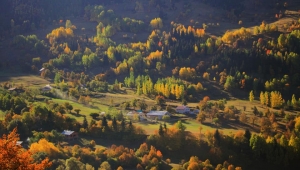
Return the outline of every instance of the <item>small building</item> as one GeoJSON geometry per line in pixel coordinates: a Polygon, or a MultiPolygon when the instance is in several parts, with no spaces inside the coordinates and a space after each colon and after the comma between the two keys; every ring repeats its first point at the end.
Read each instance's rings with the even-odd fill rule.
{"type": "Polygon", "coordinates": [[[183,106],[180,106],[176,107],[176,112],[179,113],[183,114],[188,113],[190,112],[190,108],[187,106],[181,105],[183,106]]]}
{"type": "Polygon", "coordinates": [[[68,130],[64,130],[62,133],[65,137],[66,140],[73,140],[78,139],[78,133],[77,132],[68,130]]]}
{"type": "Polygon", "coordinates": [[[201,110],[195,109],[189,112],[191,113],[189,114],[193,114],[197,115],[200,111],[201,110]]]}
{"type": "Polygon", "coordinates": [[[155,119],[158,118],[156,119],[161,120],[163,116],[167,115],[171,116],[171,114],[167,111],[149,111],[151,112],[147,113],[147,117],[151,119],[155,119]]]}
{"type": "Polygon", "coordinates": [[[52,88],[49,84],[47,85],[42,88],[41,89],[42,92],[47,92],[51,91],[52,88]]]}
{"type": "Polygon", "coordinates": [[[17,140],[16,145],[21,146],[22,146],[23,142],[24,141],[18,141],[17,140]]]}
{"type": "Polygon", "coordinates": [[[10,92],[15,92],[20,93],[24,91],[23,89],[15,88],[17,87],[12,87],[7,90],[10,92]]]}

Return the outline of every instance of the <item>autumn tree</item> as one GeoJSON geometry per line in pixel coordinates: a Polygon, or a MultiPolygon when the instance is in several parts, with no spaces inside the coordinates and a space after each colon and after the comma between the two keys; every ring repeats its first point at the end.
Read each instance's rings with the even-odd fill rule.
{"type": "Polygon", "coordinates": [[[19,145],[17,145],[17,141],[19,140],[19,136],[17,133],[17,129],[15,128],[11,133],[7,135],[3,135],[1,139],[0,140],[0,169],[7,170],[21,170],[26,169],[43,170],[47,168],[51,167],[52,163],[51,162],[50,163],[48,158],[42,160],[41,163],[34,163],[34,159],[32,157],[33,154],[29,151],[24,149],[19,145]]]}
{"type": "Polygon", "coordinates": [[[249,101],[252,102],[254,101],[254,94],[252,89],[249,94],[249,101]]]}
{"type": "Polygon", "coordinates": [[[265,101],[266,103],[264,94],[261,90],[260,95],[260,103],[263,105],[265,105],[265,101]]]}
{"type": "Polygon", "coordinates": [[[150,26],[154,29],[161,29],[163,27],[163,23],[161,18],[155,18],[150,21],[150,26]]]}
{"type": "Polygon", "coordinates": [[[157,105],[161,106],[165,105],[166,101],[164,97],[160,95],[159,95],[157,96],[156,96],[155,100],[157,105]]]}
{"type": "Polygon", "coordinates": [[[241,114],[239,117],[239,120],[244,123],[248,122],[247,121],[247,117],[245,113],[244,112],[242,113],[241,114]]]}
{"type": "Polygon", "coordinates": [[[205,113],[201,112],[197,115],[197,121],[201,122],[202,123],[205,121],[206,117],[205,113]]]}
{"type": "Polygon", "coordinates": [[[282,106],[283,102],[283,100],[280,92],[277,91],[273,92],[272,90],[270,97],[270,101],[272,109],[273,108],[280,108],[282,106]]]}

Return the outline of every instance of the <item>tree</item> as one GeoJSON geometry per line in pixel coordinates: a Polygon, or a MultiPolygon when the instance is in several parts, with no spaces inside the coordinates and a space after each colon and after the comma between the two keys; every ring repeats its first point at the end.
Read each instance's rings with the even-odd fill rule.
{"type": "Polygon", "coordinates": [[[30,92],[34,99],[36,99],[36,96],[40,94],[41,93],[40,89],[36,88],[32,88],[31,87],[30,92]]]}
{"type": "Polygon", "coordinates": [[[88,129],[88,122],[85,116],[82,124],[82,127],[86,129],[87,127],[88,129]]]}
{"type": "Polygon", "coordinates": [[[235,78],[229,75],[228,77],[227,75],[226,81],[224,85],[224,89],[228,91],[232,90],[236,85],[235,80],[235,78]]]}
{"type": "Polygon", "coordinates": [[[65,102],[64,105],[64,107],[68,110],[69,114],[73,108],[73,107],[69,102],[65,102]]]}
{"type": "Polygon", "coordinates": [[[270,99],[271,105],[271,107],[274,108],[280,108],[282,106],[283,102],[283,100],[280,92],[277,91],[273,92],[272,90],[270,99]]]}
{"type": "Polygon", "coordinates": [[[150,21],[150,26],[154,29],[160,29],[164,26],[163,25],[161,18],[155,18],[150,21]]]}
{"type": "Polygon", "coordinates": [[[65,164],[66,168],[66,170],[80,170],[85,169],[85,164],[73,157],[72,157],[68,159],[67,159],[65,164]]]}
{"type": "Polygon", "coordinates": [[[21,146],[17,145],[17,141],[19,140],[19,137],[17,133],[17,129],[15,128],[11,133],[7,135],[3,135],[1,139],[0,140],[0,169],[6,170],[11,169],[17,169],[15,170],[22,169],[29,169],[42,170],[51,167],[52,163],[51,161],[50,163],[48,158],[43,159],[40,163],[34,163],[34,159],[32,157],[33,154],[29,151],[22,148],[21,146]]]}
{"type": "Polygon", "coordinates": [[[107,127],[108,125],[108,123],[105,116],[102,118],[102,126],[107,127]]]}
{"type": "Polygon", "coordinates": [[[61,74],[60,73],[56,73],[54,78],[54,82],[57,86],[61,81],[61,74]]]}
{"type": "Polygon", "coordinates": [[[264,104],[266,103],[264,94],[261,90],[260,95],[260,102],[262,105],[266,105],[264,104]]]}
{"type": "Polygon", "coordinates": [[[182,122],[180,119],[175,125],[175,127],[179,130],[183,132],[184,130],[185,132],[186,127],[182,122]]]}
{"type": "Polygon", "coordinates": [[[205,113],[201,112],[197,115],[197,121],[201,122],[202,123],[205,121],[206,117],[205,113]]]}
{"type": "Polygon", "coordinates": [[[253,126],[253,128],[257,119],[257,117],[253,115],[253,116],[250,117],[250,119],[252,123],[253,126]]]}
{"type": "Polygon", "coordinates": [[[66,20],[65,28],[71,28],[72,26],[72,24],[70,20],[66,20]]]}
{"type": "Polygon", "coordinates": [[[162,125],[163,124],[160,124],[159,129],[159,136],[164,136],[164,131],[162,125]]]}
{"type": "Polygon", "coordinates": [[[297,110],[298,108],[298,103],[296,99],[295,94],[293,94],[292,97],[291,103],[293,107],[294,110],[297,110]]]}
{"type": "Polygon", "coordinates": [[[137,99],[133,99],[131,102],[131,106],[132,106],[134,110],[136,106],[137,108],[137,99]]]}
{"type": "Polygon", "coordinates": [[[116,117],[114,117],[112,123],[113,128],[116,133],[118,130],[118,125],[116,119],[116,117]]]}
{"type": "Polygon", "coordinates": [[[148,106],[145,101],[146,100],[142,100],[138,102],[138,106],[139,106],[141,110],[146,110],[148,106]]]}
{"type": "Polygon", "coordinates": [[[252,102],[254,101],[254,94],[252,89],[249,94],[249,101],[252,102]]]}
{"type": "Polygon", "coordinates": [[[243,114],[242,112],[239,118],[239,119],[242,123],[246,123],[247,121],[247,117],[245,113],[243,111],[243,114]]]}
{"type": "Polygon", "coordinates": [[[106,161],[105,161],[103,162],[102,162],[98,170],[111,170],[111,168],[110,164],[106,161]]]}
{"type": "Polygon", "coordinates": [[[90,116],[94,119],[95,119],[101,114],[97,113],[90,113],[90,116]]]}
{"type": "Polygon", "coordinates": [[[166,101],[164,97],[160,95],[159,95],[157,96],[156,96],[155,100],[157,105],[161,106],[165,105],[166,101]]]}
{"type": "Polygon", "coordinates": [[[214,138],[214,144],[215,146],[219,146],[221,141],[221,136],[218,130],[219,129],[217,129],[214,134],[213,136],[214,138]]]}
{"type": "Polygon", "coordinates": [[[254,106],[253,111],[253,113],[255,116],[259,114],[259,112],[256,106],[254,106]]]}
{"type": "Polygon", "coordinates": [[[77,108],[73,110],[75,111],[78,116],[81,110],[77,108]]]}

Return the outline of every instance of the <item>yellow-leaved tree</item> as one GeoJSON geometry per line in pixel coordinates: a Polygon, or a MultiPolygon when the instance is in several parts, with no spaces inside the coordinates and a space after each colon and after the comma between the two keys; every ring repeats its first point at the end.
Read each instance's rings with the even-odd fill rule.
{"type": "Polygon", "coordinates": [[[48,156],[53,158],[57,157],[60,153],[59,149],[52,143],[47,141],[46,139],[40,139],[38,142],[31,144],[29,151],[33,153],[42,152],[43,152],[47,154],[48,156]]]}

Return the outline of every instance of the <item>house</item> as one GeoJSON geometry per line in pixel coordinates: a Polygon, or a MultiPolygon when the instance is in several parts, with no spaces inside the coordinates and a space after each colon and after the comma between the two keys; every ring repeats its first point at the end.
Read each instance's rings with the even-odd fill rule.
{"type": "Polygon", "coordinates": [[[176,107],[176,112],[179,113],[183,114],[188,113],[190,112],[190,108],[187,106],[181,105],[183,106],[180,106],[176,107]]]}
{"type": "Polygon", "coordinates": [[[68,130],[64,130],[62,133],[65,137],[66,140],[73,140],[78,139],[78,133],[77,132],[68,130]]]}
{"type": "Polygon", "coordinates": [[[190,111],[190,114],[195,114],[196,115],[201,111],[197,109],[192,110],[194,111],[190,111]]]}
{"type": "Polygon", "coordinates": [[[16,145],[22,146],[23,142],[24,141],[18,141],[17,140],[16,145]]]}
{"type": "Polygon", "coordinates": [[[133,112],[131,111],[126,114],[126,115],[128,118],[132,120],[135,119],[139,118],[139,120],[144,120],[145,118],[145,117],[144,113],[140,112],[133,112]]]}
{"type": "Polygon", "coordinates": [[[47,85],[42,88],[41,89],[42,92],[46,92],[51,91],[52,88],[49,84],[47,85]]]}
{"type": "Polygon", "coordinates": [[[17,87],[12,87],[7,90],[10,92],[15,92],[20,93],[24,91],[24,90],[16,88],[17,87]]]}
{"type": "Polygon", "coordinates": [[[158,118],[156,119],[161,120],[163,116],[167,115],[171,116],[171,114],[167,111],[149,111],[151,112],[147,113],[147,117],[151,119],[155,119],[158,118]]]}

